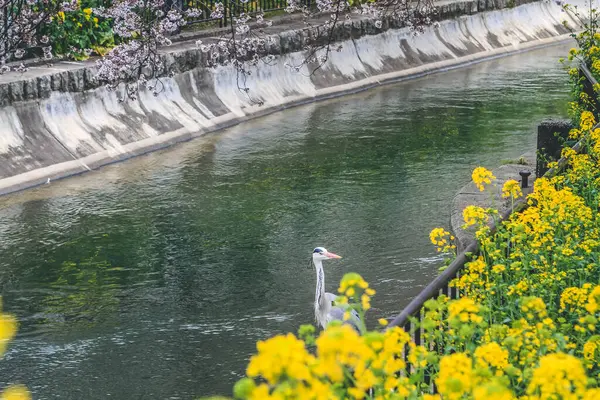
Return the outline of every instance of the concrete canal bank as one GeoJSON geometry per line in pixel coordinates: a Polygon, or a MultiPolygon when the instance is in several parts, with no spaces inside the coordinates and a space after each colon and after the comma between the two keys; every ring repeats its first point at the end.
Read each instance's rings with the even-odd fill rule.
{"type": "Polygon", "coordinates": [[[143,91],[136,102],[119,103],[116,94],[93,84],[93,66],[59,63],[52,69],[37,69],[24,76],[4,75],[0,80],[0,195],[85,171],[196,137],[215,130],[292,106],[354,92],[404,79],[421,76],[520,51],[568,40],[568,30],[561,24],[565,20],[573,27],[578,23],[553,2],[533,2],[509,8],[507,3],[460,2],[444,4],[441,15],[450,18],[440,21],[439,28],[431,27],[415,38],[407,29],[388,29],[379,33],[372,24],[359,20],[345,23],[336,36],[342,45],[342,51],[332,53],[326,65],[311,76],[308,71],[292,72],[284,64],[295,64],[305,58],[301,50],[304,39],[303,30],[277,33],[274,51],[281,54],[274,65],[262,65],[247,79],[253,100],[260,100],[264,105],[257,105],[238,89],[235,70],[230,67],[200,68],[202,52],[181,45],[169,57],[169,62],[179,73],[173,78],[164,78],[165,90],[157,97],[143,91]]]}

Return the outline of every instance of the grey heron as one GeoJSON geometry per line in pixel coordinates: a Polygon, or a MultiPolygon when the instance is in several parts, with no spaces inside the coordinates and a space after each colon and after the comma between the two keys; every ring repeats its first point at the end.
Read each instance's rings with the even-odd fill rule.
{"type": "Polygon", "coordinates": [[[338,259],[342,256],[332,253],[321,247],[316,247],[313,252],[312,257],[312,261],[315,267],[317,280],[316,285],[315,301],[314,306],[316,320],[324,330],[330,321],[338,320],[350,325],[361,334],[363,324],[357,311],[353,309],[350,310],[350,319],[344,321],[343,315],[347,309],[334,304],[337,296],[332,293],[325,292],[325,281],[323,265],[323,260],[338,259]]]}

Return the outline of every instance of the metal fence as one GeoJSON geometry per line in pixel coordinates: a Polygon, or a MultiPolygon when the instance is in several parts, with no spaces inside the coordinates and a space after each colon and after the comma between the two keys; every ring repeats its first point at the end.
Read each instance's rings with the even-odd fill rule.
{"type": "MultiPolygon", "coordinates": [[[[470,258],[468,254],[476,254],[478,250],[478,245],[476,241],[472,241],[457,257],[447,268],[418,294],[387,327],[399,326],[411,335],[413,342],[417,345],[422,345],[427,349],[436,353],[440,352],[436,342],[428,340],[425,336],[422,323],[425,318],[425,303],[429,300],[444,295],[453,300],[461,297],[460,289],[449,285],[456,278],[460,278],[463,269],[470,258]]],[[[429,386],[431,393],[437,393],[437,389],[428,371],[424,377],[425,383],[429,386]]],[[[526,201],[522,198],[514,204],[514,212],[518,212],[526,206],[526,201]]],[[[502,222],[512,214],[510,209],[499,215],[502,222]]],[[[407,365],[410,365],[408,358],[408,349],[405,350],[402,356],[407,365]]],[[[524,190],[527,186],[527,180],[524,178],[521,185],[524,190]]],[[[496,230],[496,225],[492,225],[491,234],[496,230]]]]}
{"type": "MultiPolygon", "coordinates": [[[[235,0],[224,0],[220,1],[216,0],[183,0],[182,9],[194,8],[200,11],[202,14],[189,20],[187,24],[195,24],[211,22],[217,22],[220,27],[227,26],[233,17],[237,17],[243,13],[252,16],[261,13],[267,13],[285,10],[288,4],[286,0],[249,0],[245,1],[235,0]],[[216,3],[223,3],[224,9],[222,18],[211,18],[211,14],[216,7],[216,3]]],[[[311,7],[311,0],[303,0],[302,4],[311,7]]]]}
{"type": "MultiPolygon", "coordinates": [[[[478,250],[478,243],[474,240],[464,249],[448,267],[417,295],[389,325],[404,327],[407,332],[413,332],[415,328],[410,321],[410,317],[417,317],[420,323],[422,319],[423,308],[426,301],[442,295],[446,295],[451,299],[458,299],[460,295],[459,291],[454,287],[450,286],[451,281],[460,277],[461,272],[465,265],[469,260],[468,254],[476,254],[478,250]]],[[[514,203],[514,212],[518,212],[524,208],[526,204],[525,198],[521,198],[514,203]]],[[[503,221],[511,215],[513,211],[509,209],[500,215],[500,221],[503,221]]],[[[496,229],[495,223],[490,230],[492,235],[496,229]]],[[[527,182],[523,179],[523,183],[527,182]]],[[[520,185],[525,189],[524,185],[520,185]]]]}
{"type": "MultiPolygon", "coordinates": [[[[474,239],[441,274],[437,277],[418,294],[388,326],[388,328],[395,326],[402,327],[412,338],[416,345],[422,345],[431,351],[438,350],[436,342],[425,340],[422,324],[425,316],[425,303],[429,300],[444,295],[451,299],[457,299],[461,297],[460,291],[455,287],[451,287],[450,283],[456,278],[460,278],[462,272],[465,265],[471,258],[469,254],[478,254],[478,243],[474,239]]],[[[501,214],[499,223],[505,220],[514,212],[520,212],[527,207],[527,201],[525,196],[514,203],[514,211],[508,210],[501,214]]],[[[566,158],[560,158],[557,166],[548,170],[543,176],[549,178],[555,175],[566,168],[567,162],[566,158]]],[[[583,68],[580,73],[593,83],[596,83],[587,68],[583,68]]],[[[571,147],[578,153],[583,149],[583,139],[571,147]]],[[[425,380],[430,386],[431,392],[436,393],[437,391],[429,376],[425,376],[425,380]]],[[[528,187],[527,178],[523,177],[521,186],[524,190],[528,187]]],[[[408,357],[408,350],[403,353],[404,360],[409,366],[408,357]]],[[[491,235],[496,231],[498,225],[494,224],[491,227],[491,235]]],[[[599,122],[594,128],[600,127],[599,122]]]]}

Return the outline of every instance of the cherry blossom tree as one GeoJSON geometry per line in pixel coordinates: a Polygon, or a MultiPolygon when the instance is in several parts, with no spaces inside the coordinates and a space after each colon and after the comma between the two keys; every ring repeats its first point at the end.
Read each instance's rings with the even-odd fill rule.
{"type": "MultiPolygon", "coordinates": [[[[203,53],[206,67],[225,65],[233,66],[237,72],[238,89],[250,96],[246,81],[252,70],[262,63],[269,64],[276,62],[279,51],[268,29],[272,24],[260,9],[253,14],[245,12],[248,0],[226,0],[212,4],[200,4],[196,6],[168,3],[164,0],[111,0],[103,7],[92,8],[93,15],[110,20],[117,45],[97,61],[98,70],[96,76],[97,81],[112,90],[120,88],[120,100],[135,99],[141,87],[157,96],[163,89],[162,78],[175,73],[167,68],[165,49],[172,44],[172,38],[190,20],[203,14],[202,8],[212,7],[211,19],[218,20],[228,19],[229,29],[218,38],[204,41],[199,40],[195,43],[203,53]]],[[[376,29],[384,29],[384,26],[409,27],[416,35],[432,22],[432,16],[436,11],[431,0],[318,0],[312,5],[303,0],[287,0],[285,11],[290,14],[300,14],[308,33],[304,45],[304,58],[298,65],[286,65],[293,71],[316,71],[326,62],[331,52],[342,48],[335,41],[335,31],[345,22],[354,18],[370,19],[376,29]]],[[[76,10],[79,6],[78,0],[63,1],[51,0],[0,0],[0,63],[3,72],[10,69],[5,63],[22,58],[28,49],[31,53],[36,49],[46,61],[52,58],[52,46],[47,37],[36,34],[41,26],[60,13],[76,10]]],[[[16,69],[24,70],[22,65],[16,69]]]]}
{"type": "MultiPolygon", "coordinates": [[[[124,83],[125,92],[122,98],[135,99],[137,91],[142,86],[158,95],[162,89],[161,77],[174,73],[167,70],[159,49],[171,44],[170,36],[186,24],[186,20],[202,13],[198,8],[189,8],[185,11],[174,8],[166,10],[163,0],[117,0],[110,9],[96,11],[114,19],[114,32],[125,40],[99,62],[98,79],[113,89],[124,83]]],[[[377,29],[382,29],[384,23],[408,27],[416,35],[433,22],[432,17],[436,11],[431,0],[382,0],[365,3],[355,0],[319,0],[311,7],[301,0],[287,0],[286,12],[301,14],[311,39],[304,47],[305,57],[299,65],[287,65],[291,69],[298,72],[305,66],[313,73],[327,61],[331,51],[340,50],[340,45],[334,42],[334,31],[343,23],[354,18],[370,18],[377,29]]],[[[260,11],[252,15],[239,10],[249,0],[226,0],[215,4],[211,16],[215,20],[229,18],[230,30],[218,39],[206,42],[199,40],[195,43],[205,55],[206,66],[231,65],[237,72],[237,81],[239,89],[250,96],[246,81],[253,68],[263,63],[270,64],[276,61],[274,54],[269,53],[275,40],[264,30],[273,24],[260,11]]]]}
{"type": "MultiPolygon", "coordinates": [[[[69,10],[75,4],[67,2],[62,3],[54,0],[0,0],[0,73],[5,73],[11,69],[5,64],[12,60],[19,60],[26,54],[26,50],[41,49],[44,57],[49,60],[52,56],[52,49],[47,36],[40,36],[36,35],[39,27],[46,22],[61,9],[69,10]]],[[[24,70],[25,66],[19,65],[18,70],[24,70]]]]}
{"type": "Polygon", "coordinates": [[[114,89],[124,82],[126,95],[130,100],[135,98],[140,85],[144,85],[156,95],[162,90],[160,78],[172,72],[166,70],[164,58],[159,51],[160,47],[172,45],[169,37],[186,24],[185,16],[193,16],[195,11],[191,9],[186,12],[182,12],[174,8],[167,9],[164,0],[115,0],[112,6],[107,9],[95,9],[94,13],[113,20],[113,33],[123,41],[97,62],[99,67],[97,78],[106,84],[109,89],[114,89]]]}

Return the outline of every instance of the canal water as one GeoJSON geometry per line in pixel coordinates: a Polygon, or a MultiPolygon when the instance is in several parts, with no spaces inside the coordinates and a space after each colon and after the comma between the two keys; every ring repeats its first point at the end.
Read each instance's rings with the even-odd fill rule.
{"type": "Polygon", "coordinates": [[[377,290],[369,323],[380,317],[393,317],[436,274],[441,261],[428,240],[428,232],[436,226],[449,227],[451,197],[469,180],[472,169],[480,164],[491,169],[536,147],[536,126],[543,118],[566,116],[567,77],[557,60],[568,52],[569,45],[559,45],[338,99],[286,110],[188,143],[0,199],[0,288],[5,309],[20,319],[20,333],[0,363],[0,386],[17,382],[27,384],[36,399],[192,399],[205,394],[230,394],[231,385],[240,377],[257,340],[292,331],[313,320],[314,270],[307,268],[313,247],[322,246],[344,257],[326,264],[326,290],[334,292],[344,272],[357,271],[377,290]]]}

